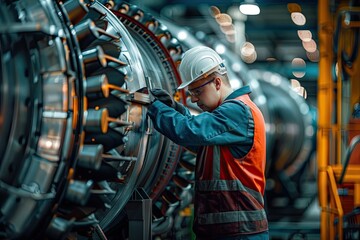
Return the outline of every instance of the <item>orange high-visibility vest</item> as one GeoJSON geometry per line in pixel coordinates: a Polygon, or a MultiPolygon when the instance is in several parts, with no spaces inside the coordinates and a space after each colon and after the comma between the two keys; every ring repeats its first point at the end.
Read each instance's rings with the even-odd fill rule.
{"type": "Polygon", "coordinates": [[[241,158],[234,158],[230,151],[230,147],[225,145],[219,146],[205,146],[201,148],[197,155],[196,177],[195,190],[195,213],[193,229],[196,234],[197,238],[216,239],[216,236],[234,236],[242,234],[250,234],[259,233],[268,230],[268,224],[265,210],[263,197],[265,186],[265,175],[264,177],[266,158],[266,135],[264,118],[257,106],[251,100],[248,94],[245,94],[234,99],[241,101],[250,108],[254,123],[254,128],[253,145],[247,154],[241,158]]]}

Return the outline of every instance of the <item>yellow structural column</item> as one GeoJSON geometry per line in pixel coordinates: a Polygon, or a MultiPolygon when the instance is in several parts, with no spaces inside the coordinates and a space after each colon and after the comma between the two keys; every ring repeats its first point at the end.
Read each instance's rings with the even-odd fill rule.
{"type": "Polygon", "coordinates": [[[329,232],[330,225],[329,218],[328,206],[329,204],[328,191],[327,168],[329,164],[329,143],[332,119],[331,118],[333,99],[333,82],[332,78],[333,50],[332,46],[333,30],[333,21],[330,15],[329,0],[319,0],[318,5],[318,28],[319,44],[320,58],[319,65],[318,88],[318,121],[317,144],[318,174],[318,194],[321,211],[320,222],[320,227],[321,239],[326,240],[330,239],[329,232]]]}

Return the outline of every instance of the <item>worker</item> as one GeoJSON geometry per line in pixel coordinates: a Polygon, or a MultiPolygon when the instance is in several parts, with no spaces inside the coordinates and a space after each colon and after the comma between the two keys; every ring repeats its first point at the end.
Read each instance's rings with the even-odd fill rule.
{"type": "Polygon", "coordinates": [[[266,152],[265,122],[262,113],[249,96],[251,92],[249,85],[242,87],[234,91],[231,87],[223,60],[213,49],[205,46],[197,46],[185,52],[179,66],[179,72],[183,82],[177,89],[186,89],[192,101],[203,111],[197,115],[191,115],[189,109],[174,100],[165,90],[159,89],[150,90],[155,99],[148,109],[148,115],[151,119],[156,130],[174,142],[196,153],[194,212],[193,230],[197,239],[269,239],[267,215],[264,206],[264,200],[266,152]]]}

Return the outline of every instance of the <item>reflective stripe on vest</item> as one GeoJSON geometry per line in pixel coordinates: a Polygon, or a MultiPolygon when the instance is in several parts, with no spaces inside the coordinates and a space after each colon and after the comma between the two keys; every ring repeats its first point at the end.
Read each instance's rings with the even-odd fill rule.
{"type": "Polygon", "coordinates": [[[259,203],[264,204],[263,196],[260,193],[253,190],[244,186],[243,185],[239,180],[235,179],[236,180],[217,180],[197,181],[195,185],[196,190],[199,191],[245,191],[250,193],[259,203]]]}
{"type": "MultiPolygon", "coordinates": [[[[220,179],[220,161],[213,161],[213,179],[220,179]]],[[[214,146],[213,151],[213,159],[220,159],[220,148],[218,146],[214,146]]]]}
{"type": "Polygon", "coordinates": [[[229,223],[236,222],[259,221],[260,221],[266,218],[266,213],[264,209],[260,209],[262,210],[246,211],[234,211],[228,212],[214,213],[200,214],[202,215],[198,217],[199,222],[203,225],[210,224],[229,223]]]}

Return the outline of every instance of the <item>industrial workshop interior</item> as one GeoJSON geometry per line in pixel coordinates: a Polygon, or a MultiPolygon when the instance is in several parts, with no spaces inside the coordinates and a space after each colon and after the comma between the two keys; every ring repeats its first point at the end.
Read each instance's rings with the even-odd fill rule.
{"type": "Polygon", "coordinates": [[[233,90],[249,85],[252,90],[250,96],[262,112],[266,124],[266,155],[264,204],[267,215],[270,239],[360,239],[360,56],[360,1],[315,0],[291,1],[269,0],[150,0],[128,1],[68,0],[0,0],[0,87],[0,239],[139,240],[196,239],[192,229],[193,219],[195,170],[196,154],[174,143],[156,130],[147,115],[147,110],[153,99],[149,90],[160,87],[170,93],[174,100],[188,107],[195,116],[203,111],[191,102],[186,91],[177,89],[182,82],[178,68],[184,52],[195,46],[207,46],[215,50],[224,61],[233,90]],[[247,12],[245,7],[250,5],[252,12],[247,12]]]}

